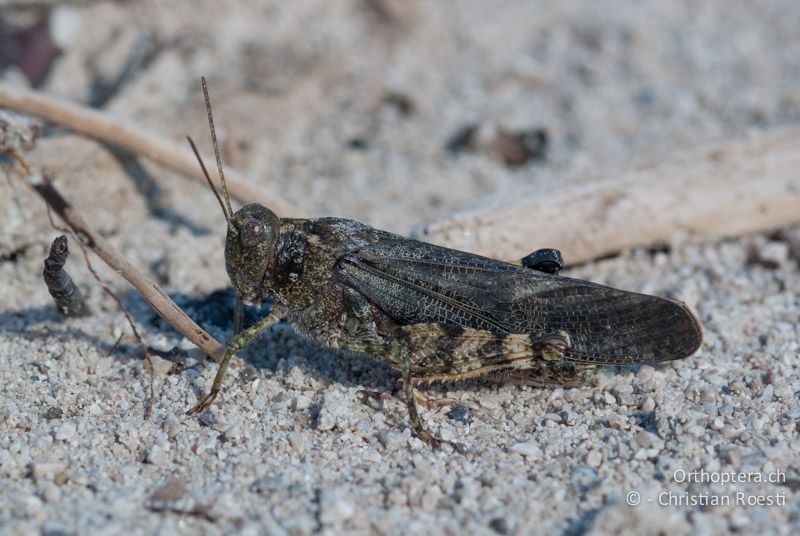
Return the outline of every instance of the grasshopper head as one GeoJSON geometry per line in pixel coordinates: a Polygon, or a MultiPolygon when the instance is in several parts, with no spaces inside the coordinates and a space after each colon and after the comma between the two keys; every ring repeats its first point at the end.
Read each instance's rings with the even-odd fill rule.
{"type": "Polygon", "coordinates": [[[279,219],[272,211],[258,204],[248,204],[232,215],[229,222],[225,247],[226,269],[233,284],[246,303],[263,303],[267,290],[263,288],[265,275],[272,259],[279,233],[279,219]]]}

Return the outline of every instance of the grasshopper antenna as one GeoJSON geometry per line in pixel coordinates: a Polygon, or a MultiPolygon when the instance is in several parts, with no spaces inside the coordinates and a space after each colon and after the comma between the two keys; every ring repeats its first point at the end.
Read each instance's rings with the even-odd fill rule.
{"type": "Polygon", "coordinates": [[[208,119],[211,137],[216,159],[218,169],[218,173],[222,184],[223,192],[227,208],[227,218],[229,221],[233,213],[230,202],[227,186],[225,179],[219,148],[216,135],[210,99],[206,80],[204,76],[201,79],[208,119]]]}
{"type": "Polygon", "coordinates": [[[207,170],[196,146],[191,137],[187,136],[187,139],[197,159],[206,180],[219,203],[227,222],[230,222],[230,215],[223,200],[209,175],[207,170]]]}
{"type": "MultiPolygon", "coordinates": [[[[206,80],[202,75],[201,80],[211,136],[213,146],[220,180],[222,185],[225,203],[221,200],[219,193],[214,187],[212,182],[193,141],[189,138],[190,144],[201,166],[205,177],[215,194],[229,225],[233,214],[226,182],[217,139],[215,129],[209,93],[206,80]]],[[[237,335],[242,331],[244,315],[242,297],[237,290],[234,312],[234,334],[237,335]]]]}

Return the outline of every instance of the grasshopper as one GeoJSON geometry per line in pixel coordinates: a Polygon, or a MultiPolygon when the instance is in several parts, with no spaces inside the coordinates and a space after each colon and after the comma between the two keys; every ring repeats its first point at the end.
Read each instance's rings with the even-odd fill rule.
{"type": "Polygon", "coordinates": [[[202,81],[225,200],[225,204],[199,160],[227,220],[226,271],[243,302],[259,306],[269,300],[272,306],[268,315],[236,336],[227,346],[209,394],[189,414],[205,411],[217,397],[231,357],[283,317],[302,333],[330,347],[368,354],[384,362],[400,373],[412,432],[435,448],[444,441],[425,430],[418,413],[414,385],[502,375],[535,383],[562,383],[595,366],[651,364],[689,357],[702,343],[702,324],[683,302],[621,290],[557,275],[563,263],[557,250],[539,250],[515,264],[429,244],[373,228],[356,221],[337,218],[303,219],[280,218],[268,208],[254,203],[232,212],[217,147],[206,83],[202,81]]]}

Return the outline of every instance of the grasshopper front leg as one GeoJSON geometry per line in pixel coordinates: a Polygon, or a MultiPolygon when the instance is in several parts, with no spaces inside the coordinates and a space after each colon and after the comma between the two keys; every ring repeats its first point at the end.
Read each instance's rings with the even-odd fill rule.
{"type": "Polygon", "coordinates": [[[224,355],[217,372],[210,392],[199,404],[187,412],[187,415],[192,415],[200,413],[208,409],[215,399],[221,389],[222,383],[231,357],[238,351],[245,347],[262,333],[278,322],[279,318],[271,313],[254,325],[246,329],[231,340],[226,347],[224,355]]]}

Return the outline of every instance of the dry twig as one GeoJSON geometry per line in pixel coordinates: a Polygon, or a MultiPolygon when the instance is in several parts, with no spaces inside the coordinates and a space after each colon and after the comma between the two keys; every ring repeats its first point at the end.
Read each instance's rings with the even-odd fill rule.
{"type": "MultiPolygon", "coordinates": [[[[86,107],[37,91],[10,87],[0,83],[0,106],[37,116],[103,142],[117,146],[134,154],[145,156],[196,180],[206,182],[188,148],[170,139],[141,128],[127,121],[111,116],[107,113],[86,107]]],[[[258,189],[251,186],[234,170],[228,168],[226,174],[231,196],[243,203],[259,203],[270,208],[278,214],[285,217],[298,216],[298,210],[290,203],[277,196],[268,196],[258,189]]]]}
{"type": "MultiPolygon", "coordinates": [[[[149,375],[149,386],[150,394],[145,405],[144,420],[150,419],[155,401],[155,369],[151,354],[144,342],[127,308],[119,297],[101,278],[92,265],[86,245],[71,231],[58,225],[54,220],[51,207],[48,203],[47,207],[47,214],[51,227],[65,234],[57,238],[53,243],[50,256],[53,257],[53,250],[58,243],[58,252],[62,254],[65,260],[68,252],[66,233],[72,234],[78,241],[87,267],[91,274],[103,291],[114,300],[122,312],[132,330],[134,337],[142,350],[144,355],[149,375]]],[[[68,285],[73,287],[71,308],[76,308],[80,305],[84,310],[84,314],[90,314],[88,307],[83,301],[77,288],[69,276],[63,269],[63,261],[61,267],[55,266],[61,273],[60,280],[61,286],[68,285]]],[[[31,171],[25,160],[14,150],[9,151],[24,170],[27,175],[31,176],[31,171]]],[[[45,261],[45,281],[51,294],[55,297],[52,286],[47,277],[47,261],[45,261]]],[[[107,354],[112,354],[119,344],[124,334],[121,334],[107,354]]],[[[56,304],[61,307],[57,299],[56,304]]]]}
{"type": "Polygon", "coordinates": [[[634,247],[669,244],[676,238],[702,241],[783,227],[800,222],[800,150],[800,130],[761,135],[747,141],[709,149],[651,166],[604,178],[591,178],[515,196],[512,200],[451,216],[420,228],[416,233],[419,238],[445,246],[503,259],[517,259],[536,248],[556,247],[562,251],[568,263],[582,262],[634,247]]]}
{"type": "Polygon", "coordinates": [[[121,310],[132,330],[134,337],[142,350],[144,354],[150,381],[149,386],[150,394],[145,405],[144,419],[146,420],[150,418],[155,401],[155,392],[154,388],[155,378],[155,369],[151,354],[138,331],[134,322],[127,308],[122,301],[112,289],[104,282],[91,264],[86,246],[81,242],[81,248],[87,267],[94,278],[106,294],[110,296],[116,303],[121,310]]]}
{"type": "Polygon", "coordinates": [[[28,183],[33,188],[70,228],[81,243],[85,245],[132,284],[156,312],[178,331],[216,361],[220,361],[225,350],[215,339],[199,326],[180,309],[158,285],[148,279],[118,253],[105,239],[92,229],[55,187],[47,177],[34,173],[28,176],[28,183]]]}

